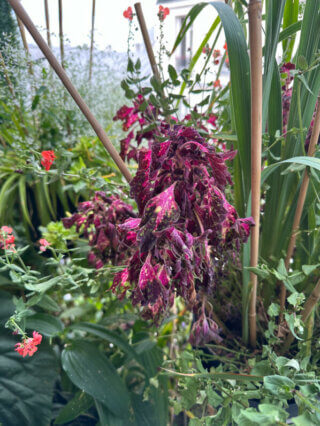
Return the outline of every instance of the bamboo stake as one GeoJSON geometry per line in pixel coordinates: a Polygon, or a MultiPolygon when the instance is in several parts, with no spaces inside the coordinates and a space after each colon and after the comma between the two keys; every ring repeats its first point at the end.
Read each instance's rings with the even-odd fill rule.
{"type": "MultiPolygon", "coordinates": [[[[316,285],[306,302],[303,310],[301,316],[302,321],[305,322],[307,320],[320,299],[320,279],[319,279],[316,285]]],[[[282,348],[281,353],[286,353],[289,349],[291,345],[294,340],[294,337],[291,332],[287,337],[284,343],[282,348]]]]}
{"type": "MultiPolygon", "coordinates": [[[[287,270],[289,269],[290,261],[293,255],[300,224],[302,214],[307,193],[309,182],[309,175],[306,168],[305,169],[297,203],[290,239],[285,260],[285,266],[287,270]]],[[[310,157],[314,156],[316,149],[317,142],[319,138],[320,132],[320,94],[318,97],[317,104],[316,113],[307,155],[310,157]]],[[[283,316],[282,314],[285,307],[286,295],[286,289],[283,283],[281,283],[280,302],[280,309],[281,313],[280,318],[280,324],[283,316]]]]}
{"type": "Polygon", "coordinates": [[[19,2],[19,0],[7,0],[10,4],[30,33],[38,46],[43,53],[54,70],[88,121],[104,146],[124,176],[129,183],[131,181],[132,177],[128,169],[109,139],[103,128],[88,107],[70,80],[65,71],[59,63],[40,34],[22,6],[19,2]]]}
{"type": "Polygon", "coordinates": [[[92,20],[91,39],[90,53],[89,66],[89,81],[91,81],[92,75],[92,67],[93,57],[94,39],[94,33],[95,15],[95,8],[96,0],[93,0],[92,7],[92,20]]]}
{"type": "Polygon", "coordinates": [[[145,45],[148,56],[152,71],[156,79],[161,83],[161,79],[159,71],[156,62],[152,46],[148,32],[142,9],[141,4],[142,3],[135,3],[134,5],[141,31],[145,45]]]}
{"type": "MultiPolygon", "coordinates": [[[[260,206],[261,168],[262,119],[262,39],[261,35],[262,25],[262,7],[261,0],[250,0],[249,11],[250,62],[251,66],[251,190],[252,194],[251,213],[256,225],[252,228],[251,235],[250,267],[256,267],[258,262],[259,244],[260,206]]],[[[250,279],[252,287],[251,292],[249,316],[250,332],[250,343],[252,347],[256,347],[256,309],[257,287],[257,276],[250,272],[250,279]]]]}
{"type": "Polygon", "coordinates": [[[64,57],[65,59],[64,50],[63,31],[63,17],[62,0],[58,0],[59,12],[59,32],[60,46],[60,50],[61,64],[63,68],[65,68],[64,57]]]}
{"type": "Polygon", "coordinates": [[[46,23],[47,37],[47,43],[50,49],[51,49],[51,40],[50,27],[49,10],[48,4],[48,0],[44,0],[45,16],[46,23]]]}

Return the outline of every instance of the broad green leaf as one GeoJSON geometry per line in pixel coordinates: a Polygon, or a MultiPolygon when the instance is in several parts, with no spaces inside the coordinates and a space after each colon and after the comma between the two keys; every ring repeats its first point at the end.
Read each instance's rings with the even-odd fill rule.
{"type": "Polygon", "coordinates": [[[0,348],[0,423],[5,426],[32,425],[47,426],[50,421],[52,414],[52,402],[54,385],[58,376],[56,357],[48,344],[44,341],[39,345],[38,350],[32,357],[28,356],[24,358],[14,351],[14,346],[19,340],[17,336],[13,336],[9,331],[0,327],[0,334],[1,343],[0,348]]]}
{"type": "Polygon", "coordinates": [[[51,337],[63,331],[64,326],[62,322],[57,318],[45,313],[37,313],[33,315],[26,318],[26,329],[38,331],[39,333],[49,337],[51,337]]]}
{"type": "Polygon", "coordinates": [[[241,411],[241,413],[236,423],[240,426],[259,426],[257,425],[271,426],[274,424],[273,421],[273,417],[272,417],[265,413],[261,413],[257,412],[254,408],[248,408],[246,409],[241,411]]]}
{"type": "Polygon", "coordinates": [[[92,397],[80,390],[61,410],[55,420],[54,424],[64,424],[73,420],[83,413],[84,413],[93,405],[94,401],[92,397]]]}
{"type": "Polygon", "coordinates": [[[151,405],[150,401],[143,401],[142,396],[136,394],[132,394],[131,398],[135,420],[135,426],[151,426],[149,425],[157,426],[162,426],[159,420],[159,415],[156,408],[157,400],[153,401],[155,405],[151,405]]]}
{"type": "Polygon", "coordinates": [[[135,359],[139,361],[140,359],[137,353],[129,344],[122,335],[117,332],[109,330],[105,327],[101,325],[97,324],[85,323],[79,323],[71,326],[70,329],[84,331],[88,333],[99,337],[112,343],[117,346],[130,356],[135,359]]]}
{"type": "Polygon", "coordinates": [[[116,416],[105,406],[99,401],[95,399],[95,403],[99,417],[99,426],[106,426],[110,425],[115,426],[134,426],[131,421],[130,422],[128,418],[124,419],[116,416]]]}
{"type": "Polygon", "coordinates": [[[81,390],[87,393],[105,405],[115,415],[122,418],[129,416],[129,394],[122,380],[118,374],[116,369],[108,358],[100,352],[98,348],[93,344],[88,342],[79,340],[74,342],[63,350],[61,359],[63,368],[72,382],[81,390]]]}
{"type": "Polygon", "coordinates": [[[292,393],[291,392],[295,387],[295,385],[293,381],[287,377],[285,376],[274,375],[270,376],[266,376],[263,380],[265,389],[269,390],[271,393],[277,396],[287,396],[291,397],[292,393]]]}
{"type": "Polygon", "coordinates": [[[307,411],[297,417],[293,417],[292,421],[295,426],[315,426],[318,424],[318,420],[315,415],[316,414],[312,414],[307,411]]]}
{"type": "Polygon", "coordinates": [[[0,290],[0,326],[4,326],[7,321],[12,314],[13,316],[13,314],[15,310],[15,306],[12,300],[12,296],[7,292],[0,290]]]}

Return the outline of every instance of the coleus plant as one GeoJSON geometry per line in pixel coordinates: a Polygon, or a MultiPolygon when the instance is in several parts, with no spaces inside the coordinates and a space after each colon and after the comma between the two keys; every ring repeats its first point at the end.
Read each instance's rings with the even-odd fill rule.
{"type": "Polygon", "coordinates": [[[64,224],[69,227],[76,222],[78,231],[82,229],[94,251],[89,254],[89,260],[99,258],[95,264],[96,268],[108,261],[118,265],[127,263],[126,267],[115,275],[112,289],[121,299],[129,292],[133,305],[142,306],[142,317],[158,323],[169,311],[175,296],[182,296],[188,307],[200,312],[199,319],[194,323],[192,334],[202,335],[203,339],[196,338],[196,344],[214,339],[219,340],[217,324],[210,318],[210,310],[206,312],[206,302],[227,271],[228,262],[237,260],[241,244],[248,239],[252,218],[239,219],[235,208],[226,200],[225,187],[232,182],[225,162],[234,158],[236,151],[217,152],[213,144],[200,135],[196,129],[179,124],[172,125],[162,121],[156,130],[161,136],[161,140],[154,138],[149,147],[138,149],[138,170],[131,183],[131,195],[137,203],[138,213],[136,218],[131,206],[114,197],[106,197],[101,192],[96,194],[93,202],[81,203],[79,212],[64,220],[64,224]]]}

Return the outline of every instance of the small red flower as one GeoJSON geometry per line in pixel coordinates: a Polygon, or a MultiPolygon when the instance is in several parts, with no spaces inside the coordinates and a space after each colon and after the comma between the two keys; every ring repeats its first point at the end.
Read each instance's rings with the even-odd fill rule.
{"type": "Polygon", "coordinates": [[[221,55],[220,50],[216,49],[214,49],[213,53],[213,57],[216,58],[217,58],[221,55]]]}
{"type": "Polygon", "coordinates": [[[35,331],[33,331],[33,337],[31,338],[24,339],[22,343],[21,342],[16,344],[15,347],[15,351],[17,351],[21,356],[25,357],[26,355],[33,356],[34,353],[38,350],[37,346],[41,343],[42,339],[42,335],[39,333],[35,331]]]}
{"type": "Polygon", "coordinates": [[[218,116],[214,114],[210,114],[209,119],[207,120],[209,124],[214,125],[212,126],[217,127],[216,121],[218,118],[218,116]]]}
{"type": "Polygon", "coordinates": [[[226,51],[227,49],[227,43],[226,41],[223,47],[226,51]]]}
{"type": "Polygon", "coordinates": [[[132,8],[130,6],[123,12],[123,16],[127,19],[131,21],[133,20],[133,15],[132,8]]]}
{"type": "Polygon", "coordinates": [[[164,8],[161,4],[159,7],[158,17],[159,16],[160,21],[164,21],[165,17],[169,15],[170,11],[168,7],[166,7],[164,8]]]}
{"type": "Polygon", "coordinates": [[[209,55],[210,51],[209,45],[207,43],[206,46],[202,49],[202,53],[207,54],[205,55],[209,55]]]}
{"type": "Polygon", "coordinates": [[[12,235],[13,230],[12,228],[5,225],[0,228],[0,249],[4,249],[8,250],[15,251],[15,246],[14,241],[15,243],[15,238],[13,234],[12,235]]]}
{"type": "Polygon", "coordinates": [[[46,251],[47,246],[51,245],[50,244],[46,239],[41,239],[39,240],[40,246],[40,251],[42,251],[42,252],[46,251]]]}
{"type": "Polygon", "coordinates": [[[219,79],[218,78],[215,82],[214,80],[214,84],[213,84],[215,88],[220,88],[221,86],[221,84],[219,79]]]}
{"type": "Polygon", "coordinates": [[[41,165],[44,166],[45,170],[48,171],[50,170],[51,166],[56,158],[54,151],[50,150],[48,151],[42,151],[41,155],[42,157],[41,161],[41,165]]]}

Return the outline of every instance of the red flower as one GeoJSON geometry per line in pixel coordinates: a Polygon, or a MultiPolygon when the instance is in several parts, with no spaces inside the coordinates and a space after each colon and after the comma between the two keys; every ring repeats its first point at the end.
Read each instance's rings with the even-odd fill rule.
{"type": "Polygon", "coordinates": [[[215,127],[217,127],[216,121],[218,118],[218,116],[214,114],[210,114],[209,119],[207,120],[209,124],[210,124],[215,127]]]}
{"type": "Polygon", "coordinates": [[[213,84],[215,88],[220,88],[221,86],[221,84],[219,79],[218,78],[215,82],[214,80],[214,84],[213,84]]]}
{"type": "Polygon", "coordinates": [[[51,245],[50,244],[46,239],[41,239],[39,240],[40,246],[40,251],[42,251],[42,252],[46,251],[47,246],[51,245]]]}
{"type": "Polygon", "coordinates": [[[227,49],[227,43],[226,41],[223,47],[226,51],[227,49]]]}
{"type": "Polygon", "coordinates": [[[210,48],[208,44],[207,43],[203,49],[202,48],[202,53],[207,54],[205,55],[209,55],[210,51],[210,48]]]}
{"type": "Polygon", "coordinates": [[[159,7],[159,12],[158,14],[160,21],[164,21],[164,19],[165,19],[168,14],[169,16],[170,11],[168,7],[166,7],[164,8],[161,4],[159,7]]]}
{"type": "Polygon", "coordinates": [[[41,343],[42,339],[42,335],[35,331],[33,333],[33,337],[31,338],[24,339],[22,343],[21,342],[16,344],[15,347],[15,351],[16,351],[21,355],[24,357],[27,355],[31,356],[38,350],[37,346],[41,343]]]}
{"type": "Polygon", "coordinates": [[[130,20],[131,22],[133,19],[133,15],[132,8],[129,6],[123,13],[123,15],[125,18],[130,20]]]}
{"type": "Polygon", "coordinates": [[[11,227],[6,226],[2,226],[0,229],[0,248],[3,249],[15,251],[15,246],[14,244],[15,238],[13,234],[12,233],[13,231],[11,227]]]}
{"type": "Polygon", "coordinates": [[[42,151],[41,155],[42,157],[41,161],[41,165],[44,166],[46,171],[49,171],[51,167],[51,166],[56,158],[54,151],[50,150],[48,151],[42,151]]]}
{"type": "Polygon", "coordinates": [[[213,56],[215,58],[217,58],[221,55],[220,50],[216,49],[214,49],[213,56]]]}

